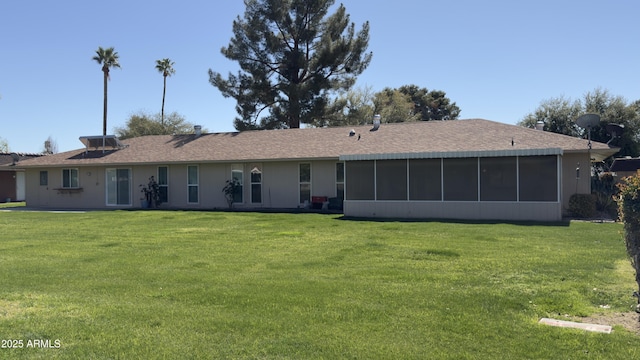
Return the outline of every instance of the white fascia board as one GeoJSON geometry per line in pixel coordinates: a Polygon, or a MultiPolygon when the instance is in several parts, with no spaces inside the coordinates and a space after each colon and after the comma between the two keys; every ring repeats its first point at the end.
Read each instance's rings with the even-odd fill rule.
{"type": "Polygon", "coordinates": [[[544,148],[542,149],[519,149],[497,150],[461,151],[437,152],[401,153],[360,154],[342,155],[339,158],[340,161],[379,160],[417,159],[446,158],[462,158],[495,157],[526,156],[562,155],[564,151],[560,148],[544,148]]]}

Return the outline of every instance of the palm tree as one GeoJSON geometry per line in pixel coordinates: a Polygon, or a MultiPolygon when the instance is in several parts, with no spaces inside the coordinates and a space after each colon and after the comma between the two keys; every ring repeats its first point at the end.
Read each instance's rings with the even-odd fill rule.
{"type": "Polygon", "coordinates": [[[161,124],[164,128],[164,109],[165,101],[166,87],[166,83],[167,77],[175,73],[175,71],[173,68],[174,63],[169,58],[165,58],[161,60],[156,60],[156,68],[163,76],[164,80],[163,95],[162,99],[161,120],[161,124]]]}
{"type": "Polygon", "coordinates": [[[109,78],[109,74],[110,68],[120,68],[119,59],[118,53],[112,47],[104,49],[100,46],[96,52],[97,55],[92,58],[94,60],[99,64],[102,65],[102,70],[104,74],[104,92],[103,115],[103,136],[106,136],[107,132],[107,85],[109,78]]]}

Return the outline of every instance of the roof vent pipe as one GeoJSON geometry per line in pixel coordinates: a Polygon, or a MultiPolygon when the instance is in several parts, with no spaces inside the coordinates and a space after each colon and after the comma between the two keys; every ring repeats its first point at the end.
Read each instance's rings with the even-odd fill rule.
{"type": "Polygon", "coordinates": [[[373,128],[369,131],[376,131],[380,127],[381,119],[381,115],[379,114],[375,114],[373,117],[373,128]]]}
{"type": "Polygon", "coordinates": [[[196,125],[194,126],[195,136],[198,137],[201,135],[201,125],[196,125]]]}
{"type": "Polygon", "coordinates": [[[544,131],[544,122],[542,121],[537,121],[535,125],[535,129],[537,130],[544,131]]]}

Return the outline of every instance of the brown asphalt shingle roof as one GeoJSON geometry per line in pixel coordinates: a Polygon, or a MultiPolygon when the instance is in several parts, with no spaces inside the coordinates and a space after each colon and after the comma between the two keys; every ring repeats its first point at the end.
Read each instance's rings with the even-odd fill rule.
{"type": "MultiPolygon", "coordinates": [[[[270,130],[204,134],[198,137],[194,135],[169,135],[145,136],[120,141],[128,146],[122,150],[108,151],[103,154],[101,150],[85,152],[85,148],[20,162],[21,167],[102,165],[192,163],[213,162],[336,159],[341,155],[441,152],[521,150],[559,148],[566,152],[587,151],[588,140],[480,119],[466,120],[417,122],[393,124],[382,124],[377,131],[370,131],[372,126],[270,130]],[[355,136],[348,136],[351,129],[355,130],[355,136]]],[[[605,144],[592,142],[593,151],[606,151],[610,148],[605,144]]]]}
{"type": "Polygon", "coordinates": [[[24,160],[32,158],[44,156],[44,154],[19,153],[0,153],[0,167],[13,167],[14,160],[12,154],[16,154],[18,157],[18,163],[24,160]]]}

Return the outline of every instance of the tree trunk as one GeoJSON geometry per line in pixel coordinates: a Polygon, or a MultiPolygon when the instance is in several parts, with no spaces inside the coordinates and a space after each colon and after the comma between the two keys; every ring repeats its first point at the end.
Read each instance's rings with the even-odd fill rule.
{"type": "Polygon", "coordinates": [[[165,74],[164,78],[163,95],[162,99],[161,118],[161,124],[164,130],[164,107],[165,103],[166,85],[166,80],[167,76],[165,74]]]}
{"type": "MultiPolygon", "coordinates": [[[[638,284],[638,291],[634,292],[634,296],[638,297],[637,298],[638,303],[635,310],[638,313],[640,313],[640,264],[639,262],[640,258],[640,254],[637,254],[633,257],[633,261],[632,261],[635,272],[636,277],[635,275],[637,286],[638,284]]],[[[639,318],[639,323],[640,321],[640,316],[639,318]]]]}
{"type": "Polygon", "coordinates": [[[300,103],[300,98],[298,93],[297,84],[291,84],[290,86],[291,90],[288,95],[289,100],[288,107],[288,115],[287,113],[288,127],[291,128],[300,128],[300,114],[301,110],[300,103]]]}
{"type": "Polygon", "coordinates": [[[107,136],[107,92],[108,72],[109,74],[108,68],[104,69],[103,68],[104,76],[104,87],[103,108],[103,136],[107,136]]]}

